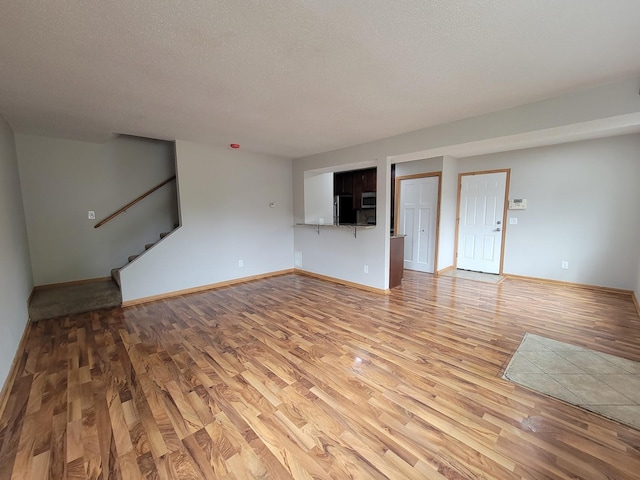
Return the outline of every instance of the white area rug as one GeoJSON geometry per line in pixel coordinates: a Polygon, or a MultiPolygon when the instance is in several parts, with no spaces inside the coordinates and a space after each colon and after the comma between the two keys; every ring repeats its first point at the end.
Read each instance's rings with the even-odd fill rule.
{"type": "Polygon", "coordinates": [[[640,363],[577,346],[557,341],[544,337],[526,333],[520,345],[514,354],[504,373],[503,378],[536,391],[584,408],[640,430],[640,363]]]}

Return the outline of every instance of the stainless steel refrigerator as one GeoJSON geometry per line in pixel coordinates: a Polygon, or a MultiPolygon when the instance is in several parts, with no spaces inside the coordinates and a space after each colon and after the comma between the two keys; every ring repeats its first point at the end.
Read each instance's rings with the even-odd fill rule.
{"type": "Polygon", "coordinates": [[[352,195],[343,194],[334,196],[334,225],[347,224],[354,224],[356,219],[356,212],[353,208],[353,199],[352,195]]]}

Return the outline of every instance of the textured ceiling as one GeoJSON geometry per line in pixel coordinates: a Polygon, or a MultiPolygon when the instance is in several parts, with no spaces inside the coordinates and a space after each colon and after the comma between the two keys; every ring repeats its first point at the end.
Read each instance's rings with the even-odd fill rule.
{"type": "Polygon", "coordinates": [[[568,91],[630,77],[640,73],[640,0],[273,0],[190,0],[112,0],[108,1],[22,0],[3,2],[0,18],[0,114],[19,132],[52,134],[95,141],[105,140],[116,133],[217,144],[241,143],[244,149],[292,157],[331,150],[559,95],[568,91]]]}

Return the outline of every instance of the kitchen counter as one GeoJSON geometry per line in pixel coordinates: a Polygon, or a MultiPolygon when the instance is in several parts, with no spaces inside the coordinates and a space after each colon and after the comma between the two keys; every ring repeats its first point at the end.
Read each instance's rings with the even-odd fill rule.
{"type": "Polygon", "coordinates": [[[365,230],[369,229],[376,228],[376,224],[341,224],[335,225],[337,224],[303,223],[296,223],[295,226],[300,226],[313,227],[319,235],[321,228],[336,228],[338,229],[343,228],[343,229],[347,228],[353,231],[354,238],[357,238],[357,230],[365,230]]]}
{"type": "Polygon", "coordinates": [[[360,227],[375,227],[376,225],[377,224],[361,223],[342,223],[338,224],[333,226],[335,226],[360,227]]]}
{"type": "Polygon", "coordinates": [[[351,228],[355,227],[360,228],[375,228],[377,224],[359,223],[342,223],[338,224],[328,223],[296,223],[296,226],[326,227],[335,228],[343,227],[347,227],[351,228]]]}

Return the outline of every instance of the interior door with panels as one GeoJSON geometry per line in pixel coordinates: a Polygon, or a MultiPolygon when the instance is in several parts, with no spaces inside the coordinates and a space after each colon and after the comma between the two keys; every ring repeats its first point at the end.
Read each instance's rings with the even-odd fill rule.
{"type": "Polygon", "coordinates": [[[439,177],[433,176],[420,178],[400,179],[400,211],[398,226],[399,233],[405,235],[404,254],[404,268],[434,274],[435,264],[436,230],[438,199],[439,177]]]}

